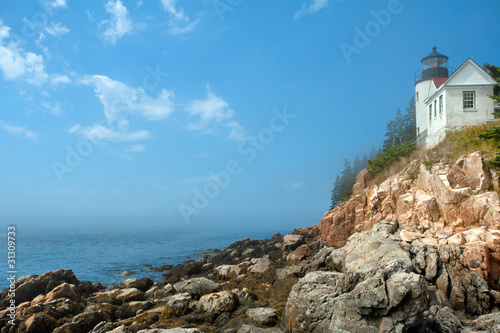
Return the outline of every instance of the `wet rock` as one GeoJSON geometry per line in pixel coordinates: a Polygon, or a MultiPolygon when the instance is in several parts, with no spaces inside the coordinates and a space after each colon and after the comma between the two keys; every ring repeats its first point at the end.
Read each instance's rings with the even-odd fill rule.
{"type": "Polygon", "coordinates": [[[175,290],[180,293],[189,293],[192,297],[198,298],[206,294],[211,293],[219,287],[219,284],[212,281],[204,277],[198,278],[193,278],[174,284],[175,290]]]}
{"type": "Polygon", "coordinates": [[[292,261],[299,261],[309,256],[313,253],[311,249],[310,249],[308,245],[305,244],[300,246],[292,252],[288,254],[287,259],[287,260],[292,261]]]}
{"type": "Polygon", "coordinates": [[[230,291],[221,291],[221,292],[205,295],[201,297],[197,306],[199,310],[206,312],[214,313],[218,313],[234,311],[238,304],[238,298],[236,294],[230,291]]]}
{"type": "MultiPolygon", "coordinates": [[[[428,311],[424,312],[425,321],[425,325],[427,329],[436,332],[449,333],[453,333],[460,332],[464,327],[462,322],[454,313],[449,307],[432,306],[428,311]]],[[[423,329],[424,325],[420,325],[421,326],[417,328],[423,329]]]]}
{"type": "Polygon", "coordinates": [[[254,308],[248,309],[246,313],[248,317],[252,318],[255,321],[260,324],[265,325],[272,326],[276,324],[277,320],[277,310],[268,307],[264,308],[262,307],[260,308],[254,308]]]}
{"type": "Polygon", "coordinates": [[[283,251],[292,251],[299,247],[301,245],[305,243],[305,239],[304,236],[300,235],[290,234],[288,234],[284,236],[283,241],[283,251]]]}
{"type": "Polygon", "coordinates": [[[52,317],[44,313],[37,313],[28,318],[20,327],[21,331],[28,333],[51,332],[56,327],[57,321],[52,317]]]}
{"type": "Polygon", "coordinates": [[[96,311],[87,311],[80,314],[74,317],[71,322],[65,324],[55,329],[52,333],[65,333],[84,332],[88,332],[93,330],[93,328],[101,322],[107,320],[107,316],[102,310],[98,310],[96,311]]]}
{"type": "Polygon", "coordinates": [[[282,331],[277,328],[261,328],[254,326],[246,324],[243,324],[237,332],[238,333],[281,333],[282,331]]]}
{"type": "MultiPolygon", "coordinates": [[[[62,269],[48,272],[40,276],[24,278],[19,278],[16,284],[16,303],[19,304],[24,302],[33,300],[36,296],[49,293],[53,289],[63,283],[72,284],[78,286],[79,282],[72,270],[66,270],[62,269]]],[[[0,294],[1,303],[0,301],[0,306],[8,306],[9,299],[6,297],[8,293],[8,288],[0,294]]]]}
{"type": "Polygon", "coordinates": [[[64,298],[74,301],[81,301],[81,296],[78,290],[75,285],[71,285],[66,283],[62,283],[47,294],[45,295],[40,295],[34,298],[31,302],[38,303],[46,303],[55,300],[59,299],[64,298]]]}
{"type": "Polygon", "coordinates": [[[122,272],[121,271],[120,276],[129,276],[133,274],[134,274],[134,272],[126,270],[122,272]]]}
{"type": "Polygon", "coordinates": [[[192,296],[188,293],[181,293],[171,296],[167,297],[162,300],[166,301],[165,310],[164,312],[167,318],[175,317],[179,317],[186,314],[191,311],[189,306],[192,299],[192,296]]]}
{"type": "Polygon", "coordinates": [[[476,330],[483,330],[487,332],[491,332],[496,333],[500,332],[500,312],[494,312],[496,313],[487,314],[479,317],[471,322],[471,327],[476,330]]]}
{"type": "Polygon", "coordinates": [[[257,260],[254,265],[251,266],[249,270],[253,273],[264,273],[269,267],[271,263],[271,261],[268,255],[265,255],[265,256],[257,260]]]}

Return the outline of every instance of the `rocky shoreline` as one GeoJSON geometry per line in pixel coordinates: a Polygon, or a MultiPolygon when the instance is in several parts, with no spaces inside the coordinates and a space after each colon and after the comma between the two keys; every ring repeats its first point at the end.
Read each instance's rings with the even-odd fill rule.
{"type": "Polygon", "coordinates": [[[152,269],[163,272],[164,282],[156,283],[150,279],[129,279],[109,288],[78,279],[71,270],[52,271],[39,276],[20,277],[16,283],[16,299],[17,305],[15,325],[9,323],[7,289],[0,294],[0,332],[91,332],[96,333],[227,332],[500,332],[500,203],[498,194],[500,183],[497,175],[488,168],[478,153],[462,157],[453,165],[437,164],[430,168],[416,160],[403,170],[381,184],[367,187],[366,172],[359,173],[351,199],[325,214],[320,225],[297,229],[285,236],[277,234],[266,240],[242,239],[221,250],[213,250],[200,258],[175,266],[168,265],[152,269]]]}

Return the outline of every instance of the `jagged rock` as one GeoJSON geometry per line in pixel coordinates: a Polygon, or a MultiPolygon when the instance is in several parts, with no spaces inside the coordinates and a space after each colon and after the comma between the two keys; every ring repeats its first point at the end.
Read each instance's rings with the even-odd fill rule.
{"type": "Polygon", "coordinates": [[[222,265],[215,268],[215,272],[218,277],[228,278],[231,274],[234,274],[236,276],[240,275],[241,269],[238,265],[222,265]]]}
{"type": "Polygon", "coordinates": [[[188,293],[182,293],[167,297],[162,300],[166,301],[165,310],[165,314],[169,317],[178,317],[187,314],[191,310],[189,306],[192,299],[192,296],[188,293]]]}
{"type": "MultiPolygon", "coordinates": [[[[450,308],[446,307],[432,306],[428,311],[424,312],[425,322],[426,328],[436,332],[449,333],[453,333],[460,332],[464,327],[462,322],[454,313],[450,308]]],[[[423,329],[423,326],[418,328],[423,329]]]]}
{"type": "Polygon", "coordinates": [[[254,326],[246,324],[243,324],[237,332],[238,333],[282,333],[280,332],[282,331],[277,328],[261,328],[254,326]]]}
{"type": "Polygon", "coordinates": [[[492,227],[500,227],[500,202],[498,193],[494,192],[488,192],[472,196],[463,201],[460,205],[460,214],[465,226],[477,224],[492,227]]]}
{"type": "Polygon", "coordinates": [[[264,273],[269,267],[271,263],[271,261],[269,257],[269,255],[265,255],[265,256],[257,260],[254,265],[253,265],[249,268],[250,272],[255,273],[264,273]]]}
{"type": "Polygon", "coordinates": [[[264,308],[260,307],[262,308],[254,308],[248,309],[246,313],[248,317],[252,318],[254,320],[258,323],[260,324],[272,326],[273,325],[277,322],[277,310],[268,307],[264,308]]]}
{"type": "Polygon", "coordinates": [[[455,189],[458,188],[465,188],[470,187],[476,192],[489,190],[488,189],[493,185],[491,172],[488,166],[484,161],[480,153],[479,152],[475,152],[469,155],[464,155],[459,158],[451,168],[448,174],[447,178],[451,188],[455,189]]]}
{"type": "Polygon", "coordinates": [[[115,290],[112,290],[101,292],[96,295],[95,295],[89,299],[91,302],[98,303],[102,303],[117,304],[121,303],[116,299],[116,296],[120,294],[122,290],[118,289],[113,289],[115,290]]]}
{"type": "Polygon", "coordinates": [[[283,241],[283,251],[292,251],[299,247],[301,245],[305,243],[305,239],[304,236],[300,235],[292,234],[288,234],[284,236],[283,241]]]}
{"type": "Polygon", "coordinates": [[[287,260],[292,261],[299,261],[306,257],[310,256],[312,254],[312,250],[310,249],[308,245],[305,244],[300,246],[292,252],[288,254],[287,259],[287,260]]]}
{"type": "Polygon", "coordinates": [[[126,270],[122,272],[121,271],[120,276],[129,276],[133,274],[134,274],[134,272],[126,270]]]}
{"type": "Polygon", "coordinates": [[[195,328],[174,328],[172,329],[147,329],[138,331],[137,333],[203,333],[203,332],[195,328]]]}
{"type": "Polygon", "coordinates": [[[292,233],[292,234],[299,235],[303,236],[305,240],[306,244],[310,245],[310,244],[315,242],[319,240],[320,234],[320,226],[321,225],[317,224],[312,226],[299,228],[295,228],[292,233]]]}
{"type": "Polygon", "coordinates": [[[476,330],[485,330],[486,332],[499,333],[500,331],[500,312],[496,312],[496,313],[487,314],[479,317],[471,322],[471,327],[476,330]]]}
{"type": "Polygon", "coordinates": [[[237,307],[238,303],[238,298],[236,294],[230,291],[220,291],[222,292],[214,293],[202,296],[199,301],[197,306],[201,311],[213,313],[217,313],[228,312],[232,311],[237,307]]]}
{"type": "Polygon", "coordinates": [[[488,313],[490,309],[490,298],[488,286],[486,281],[475,271],[471,271],[466,273],[462,281],[465,292],[466,302],[466,309],[467,313],[474,315],[482,315],[488,313]]]}
{"type": "Polygon", "coordinates": [[[219,284],[214,282],[211,280],[204,277],[198,278],[193,278],[182,281],[175,284],[174,285],[175,290],[180,293],[188,293],[194,297],[198,298],[206,294],[211,293],[216,290],[219,286],[219,284]]]}
{"type": "Polygon", "coordinates": [[[135,288],[126,288],[126,289],[119,290],[121,291],[115,297],[118,302],[123,304],[126,303],[133,301],[144,301],[146,297],[145,298],[145,294],[141,291],[135,288]]]}
{"type": "Polygon", "coordinates": [[[402,240],[408,243],[412,243],[415,240],[420,239],[422,238],[422,234],[405,230],[401,230],[399,234],[402,240]]]}
{"type": "Polygon", "coordinates": [[[59,299],[64,298],[68,299],[72,301],[78,301],[81,299],[81,295],[75,285],[71,285],[66,283],[62,283],[47,294],[45,295],[40,295],[36,297],[31,301],[34,303],[47,303],[59,299]]]}
{"type": "Polygon", "coordinates": [[[88,332],[93,330],[93,328],[101,322],[109,319],[103,311],[99,310],[95,311],[87,311],[80,314],[74,317],[71,322],[65,324],[55,329],[52,333],[65,333],[84,332],[88,332]]]}
{"type": "Polygon", "coordinates": [[[116,318],[125,319],[125,318],[134,317],[138,312],[138,311],[142,310],[142,311],[150,309],[150,308],[155,304],[149,301],[133,301],[116,308],[114,314],[116,318]]]}
{"type": "Polygon", "coordinates": [[[51,316],[44,313],[37,313],[28,318],[22,325],[20,328],[23,332],[27,333],[50,332],[56,327],[57,321],[51,316]]]}
{"type": "MultiPolygon", "coordinates": [[[[61,269],[59,270],[47,272],[40,276],[32,276],[24,278],[19,278],[16,282],[16,303],[19,304],[24,302],[33,300],[36,296],[49,293],[50,291],[64,282],[69,284],[78,285],[79,281],[74,274],[72,270],[67,270],[61,269]]],[[[9,299],[7,298],[8,288],[0,294],[1,303],[0,301],[0,306],[8,306],[9,299]]]]}
{"type": "Polygon", "coordinates": [[[389,236],[397,230],[397,223],[392,220],[387,220],[379,223],[369,231],[362,234],[355,235],[349,239],[348,243],[342,250],[346,252],[345,259],[345,271],[352,272],[366,273],[377,269],[381,266],[396,261],[402,261],[408,268],[411,267],[411,261],[407,253],[393,240],[389,236]]]}

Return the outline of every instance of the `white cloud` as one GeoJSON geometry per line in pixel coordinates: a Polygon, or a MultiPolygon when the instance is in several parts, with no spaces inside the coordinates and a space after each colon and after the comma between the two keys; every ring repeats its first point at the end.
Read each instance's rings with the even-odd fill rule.
{"type": "Polygon", "coordinates": [[[209,85],[207,85],[207,97],[202,100],[196,99],[188,105],[186,109],[190,115],[199,117],[199,122],[188,124],[188,129],[193,130],[201,130],[213,123],[219,123],[232,117],[235,112],[229,108],[229,104],[211,91],[209,85]]]}
{"type": "Polygon", "coordinates": [[[184,12],[182,8],[177,10],[176,5],[176,0],[159,0],[163,8],[169,15],[169,28],[168,33],[172,35],[179,35],[188,33],[194,30],[199,23],[199,19],[192,21],[190,19],[184,12]]]}
{"type": "Polygon", "coordinates": [[[144,145],[136,144],[137,145],[133,145],[127,150],[130,152],[135,153],[139,153],[144,151],[145,150],[145,146],[144,145]]]}
{"type": "Polygon", "coordinates": [[[174,104],[171,100],[174,96],[173,92],[163,89],[157,98],[150,97],[143,88],[133,88],[119,81],[114,80],[102,75],[94,75],[92,76],[85,76],[80,82],[84,84],[94,86],[96,95],[99,99],[104,107],[104,112],[108,122],[112,123],[129,114],[136,114],[152,121],[164,119],[168,117],[174,110],[174,104]]]}
{"type": "Polygon", "coordinates": [[[44,4],[50,7],[55,8],[63,7],[63,8],[67,6],[66,0],[54,0],[52,1],[44,1],[44,4]]]}
{"type": "Polygon", "coordinates": [[[304,2],[301,9],[296,12],[293,19],[296,20],[302,16],[306,15],[310,15],[314,14],[328,6],[328,0],[310,0],[310,3],[304,2]]]}
{"type": "Polygon", "coordinates": [[[15,135],[20,135],[25,137],[26,138],[35,141],[39,140],[38,139],[38,135],[27,128],[22,126],[13,126],[8,124],[1,120],[0,121],[0,128],[9,133],[15,135]]]}
{"type": "Polygon", "coordinates": [[[51,22],[51,24],[47,26],[44,27],[44,29],[49,35],[54,36],[56,37],[61,36],[67,33],[69,33],[69,29],[67,27],[63,26],[61,22],[56,22],[58,23],[51,22]]]}
{"type": "Polygon", "coordinates": [[[229,140],[242,141],[247,139],[244,128],[236,121],[230,119],[234,116],[234,111],[230,108],[228,103],[221,98],[217,96],[210,90],[210,85],[206,84],[207,94],[206,99],[196,99],[187,105],[186,110],[191,116],[199,118],[198,120],[187,125],[187,130],[192,130],[201,131],[205,134],[214,134],[215,132],[214,125],[220,125],[231,128],[231,131],[227,138],[229,140]]]}
{"type": "Polygon", "coordinates": [[[16,43],[10,40],[10,27],[3,25],[3,21],[0,19],[0,70],[3,74],[4,78],[8,80],[22,79],[31,84],[35,84],[39,85],[50,80],[53,84],[66,83],[72,82],[67,77],[59,74],[47,74],[45,70],[44,59],[42,55],[38,55],[34,53],[25,51],[16,43]]]}
{"type": "Polygon", "coordinates": [[[58,74],[52,74],[50,79],[52,84],[56,85],[59,84],[66,84],[71,83],[71,78],[70,80],[67,76],[58,74]]]}
{"type": "Polygon", "coordinates": [[[124,142],[145,140],[151,138],[150,132],[143,130],[132,132],[128,132],[128,120],[121,120],[118,125],[112,126],[113,128],[104,126],[100,124],[96,124],[87,127],[83,127],[80,125],[74,125],[67,131],[72,134],[79,134],[95,144],[105,141],[124,142]]]}
{"type": "Polygon", "coordinates": [[[122,37],[133,30],[132,22],[129,17],[127,8],[123,4],[120,0],[112,1],[114,0],[109,0],[105,5],[106,12],[112,17],[108,20],[101,22],[101,26],[107,27],[103,34],[103,37],[105,41],[113,45],[115,45],[117,39],[122,37]]]}
{"type": "Polygon", "coordinates": [[[62,110],[60,104],[56,102],[57,103],[51,104],[46,102],[42,102],[41,105],[51,113],[54,115],[57,115],[62,113],[62,110]]]}
{"type": "Polygon", "coordinates": [[[285,187],[292,189],[298,189],[304,186],[304,182],[300,182],[293,181],[285,183],[285,187]]]}

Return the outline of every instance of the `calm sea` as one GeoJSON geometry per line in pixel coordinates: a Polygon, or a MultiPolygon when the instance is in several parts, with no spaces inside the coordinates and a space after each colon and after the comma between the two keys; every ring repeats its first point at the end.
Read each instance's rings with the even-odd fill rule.
{"type": "MultiPolygon", "coordinates": [[[[263,231],[249,231],[203,232],[135,231],[119,232],[115,231],[99,232],[92,231],[58,232],[47,232],[39,231],[31,233],[19,232],[16,236],[16,261],[17,277],[32,274],[40,275],[48,271],[60,269],[72,269],[79,281],[86,281],[99,282],[108,287],[117,284],[128,278],[136,278],[149,277],[157,282],[162,281],[161,273],[157,273],[147,269],[144,265],[148,264],[157,267],[168,264],[179,264],[186,260],[183,256],[188,256],[195,260],[200,257],[194,253],[201,253],[210,248],[221,248],[226,247],[235,241],[245,238],[262,239],[271,237],[274,232],[269,230],[263,231]],[[131,271],[135,273],[128,277],[119,276],[125,270],[131,271]]],[[[6,233],[1,233],[0,246],[5,258],[0,261],[0,268],[3,276],[8,277],[6,233]]],[[[6,278],[1,278],[0,283],[1,290],[9,286],[6,278]]],[[[274,231],[284,233],[282,229],[274,231]]]]}

